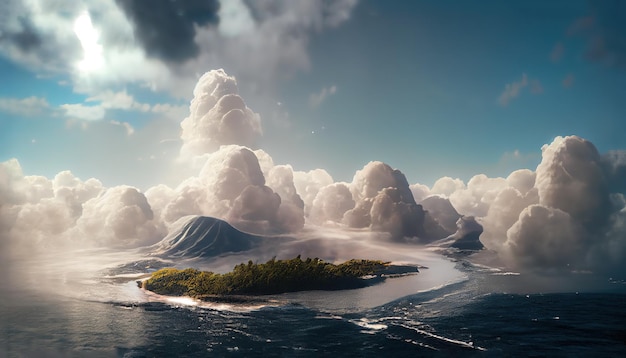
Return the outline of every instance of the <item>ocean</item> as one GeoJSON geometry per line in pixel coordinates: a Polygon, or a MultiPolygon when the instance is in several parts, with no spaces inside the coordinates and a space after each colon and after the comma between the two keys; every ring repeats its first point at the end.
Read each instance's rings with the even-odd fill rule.
{"type": "Polygon", "coordinates": [[[363,289],[327,292],[304,292],[271,296],[268,304],[233,305],[219,304],[207,305],[183,299],[173,300],[140,290],[127,272],[95,271],[74,275],[39,275],[24,279],[25,285],[11,285],[3,291],[0,309],[0,357],[158,357],[257,356],[302,357],[335,356],[349,357],[434,356],[624,356],[626,352],[626,284],[585,274],[564,283],[563,277],[542,277],[504,271],[474,264],[466,259],[456,260],[431,256],[430,267],[415,275],[389,279],[385,283],[363,289]],[[446,267],[454,268],[441,277],[437,271],[446,271],[446,267]]]}

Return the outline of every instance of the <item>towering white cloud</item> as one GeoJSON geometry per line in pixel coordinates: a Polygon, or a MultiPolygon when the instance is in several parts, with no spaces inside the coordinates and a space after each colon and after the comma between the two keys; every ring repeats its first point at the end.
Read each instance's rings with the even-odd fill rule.
{"type": "Polygon", "coordinates": [[[181,122],[183,145],[180,152],[183,157],[189,157],[213,152],[223,145],[236,144],[255,148],[258,139],[262,132],[259,115],[248,108],[243,100],[238,94],[238,88],[235,78],[227,75],[222,69],[207,72],[199,80],[193,92],[194,96],[191,102],[189,116],[181,122]]]}
{"type": "Polygon", "coordinates": [[[610,185],[616,172],[607,169],[593,144],[579,137],[556,137],[552,143],[542,148],[542,160],[536,170],[536,179],[531,189],[533,175],[527,171],[514,172],[507,179],[508,186],[497,194],[482,222],[485,229],[483,239],[486,245],[499,251],[514,264],[524,267],[544,268],[562,270],[573,270],[614,271],[624,266],[623,260],[626,256],[626,234],[623,223],[625,207],[622,193],[611,191],[619,189],[610,185]]]}
{"type": "Polygon", "coordinates": [[[540,199],[542,205],[560,209],[567,213],[578,222],[593,229],[601,226],[608,217],[611,206],[609,200],[609,190],[605,174],[601,165],[601,158],[594,145],[590,142],[578,137],[557,137],[550,145],[546,145],[542,148],[543,158],[537,169],[536,185],[540,199]]]}

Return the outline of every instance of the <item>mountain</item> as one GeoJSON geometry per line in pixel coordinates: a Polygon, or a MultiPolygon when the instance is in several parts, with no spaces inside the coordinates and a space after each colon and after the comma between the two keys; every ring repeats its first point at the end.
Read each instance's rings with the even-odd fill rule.
{"type": "Polygon", "coordinates": [[[213,217],[196,216],[191,218],[187,217],[182,219],[178,222],[179,229],[174,229],[161,241],[153,246],[154,254],[161,257],[197,258],[198,257],[214,257],[225,253],[245,251],[257,246],[265,238],[240,231],[224,221],[213,217]]]}

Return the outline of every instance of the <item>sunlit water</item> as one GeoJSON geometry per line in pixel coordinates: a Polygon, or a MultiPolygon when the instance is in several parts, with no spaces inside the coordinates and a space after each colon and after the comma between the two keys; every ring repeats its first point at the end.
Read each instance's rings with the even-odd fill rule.
{"type": "Polygon", "coordinates": [[[0,315],[0,357],[38,357],[93,356],[112,357],[294,356],[338,355],[343,356],[523,356],[623,356],[626,351],[626,291],[623,284],[587,275],[573,280],[569,287],[559,278],[541,278],[474,265],[464,261],[455,262],[432,253],[420,253],[421,264],[429,267],[416,275],[390,279],[382,284],[362,289],[330,292],[303,292],[272,296],[268,304],[233,305],[200,303],[187,299],[174,300],[142,291],[134,283],[138,274],[101,270],[129,260],[114,253],[101,252],[96,255],[74,256],[55,266],[52,262],[38,261],[46,269],[19,276],[20,284],[13,284],[3,291],[0,315]],[[60,269],[69,266],[82,268],[73,272],[60,269]],[[85,264],[84,257],[94,257],[85,264]]]}

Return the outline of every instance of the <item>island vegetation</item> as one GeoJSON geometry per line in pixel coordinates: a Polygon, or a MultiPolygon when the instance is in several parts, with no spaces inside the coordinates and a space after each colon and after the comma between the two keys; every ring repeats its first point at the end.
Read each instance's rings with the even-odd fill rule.
{"type": "Polygon", "coordinates": [[[389,267],[390,263],[376,260],[351,260],[336,265],[317,258],[303,260],[299,256],[293,259],[283,260],[278,260],[274,258],[264,263],[257,264],[250,261],[235,266],[232,272],[222,274],[198,270],[191,268],[181,270],[173,268],[164,268],[154,272],[149,279],[141,283],[141,287],[159,294],[181,296],[188,296],[200,299],[209,299],[216,295],[259,295],[311,290],[333,290],[365,287],[370,283],[372,275],[379,275],[389,267]]]}

